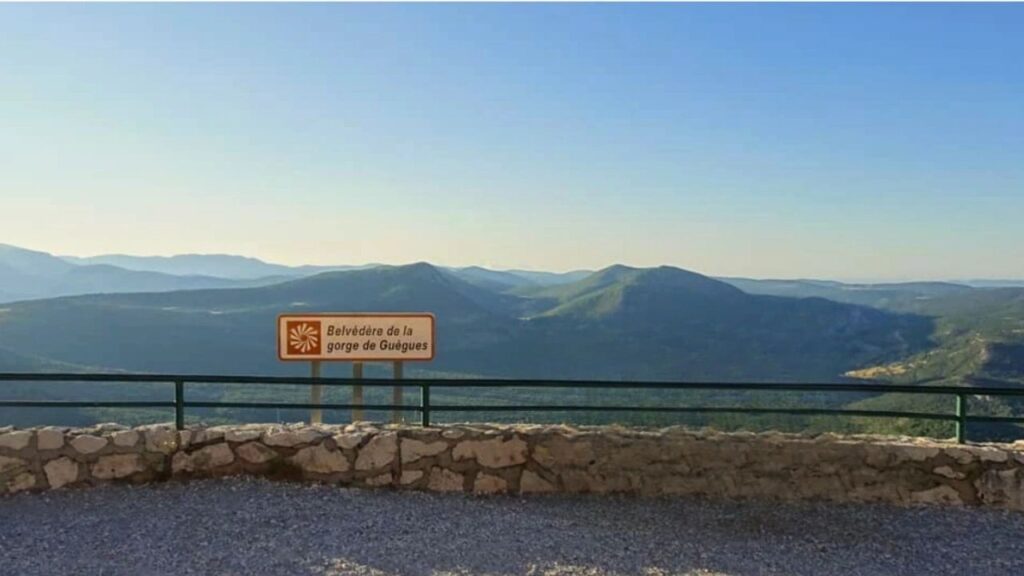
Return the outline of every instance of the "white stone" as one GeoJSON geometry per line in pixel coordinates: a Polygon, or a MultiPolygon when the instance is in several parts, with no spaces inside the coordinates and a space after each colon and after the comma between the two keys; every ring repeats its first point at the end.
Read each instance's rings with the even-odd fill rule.
{"type": "Polygon", "coordinates": [[[549,493],[555,491],[555,486],[537,474],[529,470],[524,470],[520,479],[520,491],[523,493],[549,493]]]}
{"type": "Polygon", "coordinates": [[[934,469],[933,472],[934,473],[941,476],[952,479],[963,479],[967,477],[964,473],[955,471],[951,467],[947,466],[939,466],[934,469]]]}
{"type": "Polygon", "coordinates": [[[984,462],[992,462],[999,463],[1008,462],[1009,456],[1006,451],[995,448],[982,448],[977,451],[981,461],[984,462]]]}
{"type": "Polygon", "coordinates": [[[269,446],[286,447],[293,447],[304,444],[310,444],[318,441],[324,437],[324,433],[315,429],[308,428],[299,430],[284,430],[268,432],[264,438],[264,443],[269,446]]]}
{"type": "Polygon", "coordinates": [[[127,430],[123,431],[115,432],[111,437],[115,446],[126,448],[134,447],[138,444],[140,436],[138,432],[134,430],[127,430]]]}
{"type": "Polygon", "coordinates": [[[400,479],[400,484],[405,485],[412,484],[420,479],[424,476],[424,472],[420,470],[406,470],[402,472],[400,479]]]}
{"type": "Polygon", "coordinates": [[[36,479],[34,475],[30,473],[21,473],[8,482],[8,488],[9,492],[13,493],[31,489],[36,486],[36,479]]]}
{"type": "Polygon", "coordinates": [[[462,475],[446,469],[436,467],[431,469],[428,484],[428,489],[434,491],[448,492],[455,491],[463,491],[464,480],[462,475]]]}
{"type": "Polygon", "coordinates": [[[100,457],[98,461],[91,466],[91,471],[93,476],[99,479],[106,480],[126,478],[136,473],[144,471],[145,467],[140,454],[117,454],[100,457]]]}
{"type": "Polygon", "coordinates": [[[154,427],[145,430],[146,450],[152,452],[159,452],[165,454],[172,454],[178,450],[178,436],[177,431],[169,427],[154,427]]]}
{"type": "Polygon", "coordinates": [[[337,446],[343,449],[353,449],[360,445],[364,439],[369,435],[365,433],[353,432],[345,432],[347,433],[335,435],[333,438],[337,446]]]}
{"type": "Polygon", "coordinates": [[[224,439],[230,442],[238,442],[236,443],[248,442],[259,439],[263,432],[261,429],[229,429],[224,434],[224,439]]]}
{"type": "Polygon", "coordinates": [[[0,474],[6,474],[27,468],[28,462],[22,459],[5,457],[6,456],[0,456],[0,474]]]}
{"type": "Polygon", "coordinates": [[[428,443],[413,439],[402,439],[400,443],[401,460],[403,464],[414,462],[424,457],[434,456],[446,450],[448,446],[446,442],[440,441],[428,443]]]}
{"type": "Polygon", "coordinates": [[[535,446],[532,458],[544,468],[551,468],[555,466],[562,466],[585,467],[595,458],[591,442],[581,441],[572,441],[560,436],[555,436],[535,446]]]}
{"type": "Polygon", "coordinates": [[[181,452],[176,453],[172,461],[172,468],[175,473],[181,472],[208,471],[231,464],[235,458],[233,453],[227,444],[219,443],[204,447],[189,454],[181,452]]]}
{"type": "Polygon", "coordinates": [[[368,478],[365,481],[368,486],[372,486],[376,487],[390,485],[393,481],[393,477],[391,473],[384,474],[368,478]]]}
{"type": "Polygon", "coordinates": [[[947,485],[942,485],[932,489],[915,492],[911,494],[911,500],[916,503],[929,504],[943,504],[962,505],[963,503],[959,494],[955,489],[947,485]]]}
{"type": "Polygon", "coordinates": [[[372,470],[381,468],[390,465],[394,460],[398,449],[397,434],[393,432],[388,432],[375,435],[359,452],[355,466],[357,470],[372,470]]]}
{"type": "Polygon", "coordinates": [[[495,439],[479,441],[464,441],[456,445],[452,452],[454,460],[475,459],[480,465],[490,468],[501,468],[525,463],[527,454],[527,444],[517,436],[509,440],[495,439]]]}
{"type": "Polygon", "coordinates": [[[25,448],[28,446],[32,436],[32,433],[28,431],[14,431],[0,434],[0,448],[6,448],[12,450],[20,450],[25,448]]]}
{"type": "Polygon", "coordinates": [[[262,464],[279,457],[278,453],[259,442],[249,442],[238,447],[234,450],[242,460],[255,464],[262,464]]]}
{"type": "Polygon", "coordinates": [[[36,435],[37,439],[37,449],[42,450],[56,450],[64,447],[64,434],[62,430],[55,428],[50,427],[39,430],[36,435]]]}
{"type": "Polygon", "coordinates": [[[506,492],[508,488],[507,482],[504,478],[484,473],[480,473],[476,478],[474,482],[474,492],[480,494],[493,494],[506,492]]]}
{"type": "Polygon", "coordinates": [[[49,484],[51,488],[56,489],[75,482],[78,478],[79,472],[79,467],[78,463],[67,457],[62,457],[49,462],[43,467],[49,484]]]}
{"type": "Polygon", "coordinates": [[[71,442],[72,447],[81,454],[89,454],[97,452],[107,446],[108,442],[107,438],[90,435],[78,435],[71,442]]]}
{"type": "Polygon", "coordinates": [[[460,439],[465,435],[465,431],[460,429],[445,429],[441,434],[443,438],[455,440],[460,439]]]}
{"type": "Polygon", "coordinates": [[[305,471],[320,474],[328,474],[344,472],[350,469],[348,460],[342,452],[335,450],[329,450],[322,444],[301,449],[289,460],[300,467],[305,471]]]}

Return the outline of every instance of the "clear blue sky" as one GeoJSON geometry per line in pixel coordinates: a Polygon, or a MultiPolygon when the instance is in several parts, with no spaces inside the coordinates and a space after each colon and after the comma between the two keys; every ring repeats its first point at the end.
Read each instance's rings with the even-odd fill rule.
{"type": "Polygon", "coordinates": [[[287,263],[431,262],[553,269],[594,268],[617,262],[639,265],[672,264],[711,274],[788,277],[893,278],[1024,277],[1024,5],[2,5],[0,10],[0,241],[64,254],[218,252],[240,253],[287,263]]]}

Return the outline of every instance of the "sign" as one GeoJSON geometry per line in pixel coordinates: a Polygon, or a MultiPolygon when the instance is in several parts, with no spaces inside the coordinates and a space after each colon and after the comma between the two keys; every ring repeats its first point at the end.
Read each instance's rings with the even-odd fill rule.
{"type": "Polygon", "coordinates": [[[361,362],[384,361],[429,361],[434,358],[435,317],[430,313],[325,313],[321,314],[285,314],[278,317],[278,354],[281,361],[346,361],[361,362]]]}

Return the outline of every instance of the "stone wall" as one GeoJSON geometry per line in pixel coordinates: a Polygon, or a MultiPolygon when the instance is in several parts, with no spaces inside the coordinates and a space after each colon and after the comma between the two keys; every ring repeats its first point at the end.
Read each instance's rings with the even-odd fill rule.
{"type": "Polygon", "coordinates": [[[471,492],[480,494],[564,492],[569,493],[630,493],[642,495],[697,495],[732,498],[813,499],[837,501],[984,505],[1024,511],[1024,445],[965,445],[893,438],[710,433],[674,428],[654,430],[601,427],[456,425],[433,428],[370,425],[320,426],[245,425],[190,429],[179,432],[165,425],[134,428],[108,424],[86,429],[41,428],[22,430],[0,428],[0,494],[88,485],[247,474],[284,479],[318,481],[348,486],[471,492]]]}

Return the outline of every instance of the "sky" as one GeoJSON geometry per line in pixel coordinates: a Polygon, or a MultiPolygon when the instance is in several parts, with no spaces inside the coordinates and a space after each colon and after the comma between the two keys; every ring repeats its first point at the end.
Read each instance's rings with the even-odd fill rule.
{"type": "Polygon", "coordinates": [[[236,253],[288,264],[414,263],[554,270],[669,264],[713,275],[871,279],[1024,278],[1024,28],[1024,5],[565,5],[0,5],[0,242],[61,254],[236,253]]]}

